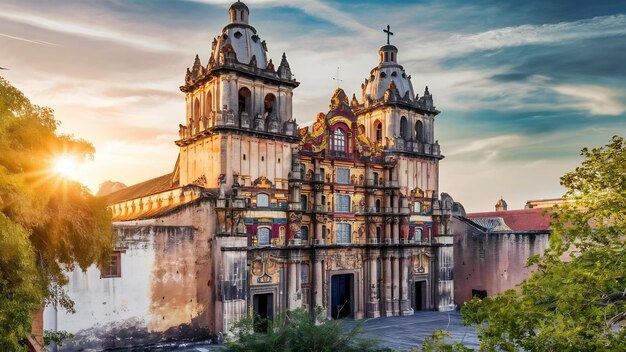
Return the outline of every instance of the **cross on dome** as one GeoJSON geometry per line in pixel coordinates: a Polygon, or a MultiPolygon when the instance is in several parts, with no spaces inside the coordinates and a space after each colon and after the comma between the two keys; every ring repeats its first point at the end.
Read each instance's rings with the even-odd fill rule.
{"type": "Polygon", "coordinates": [[[394,35],[394,33],[390,31],[390,27],[388,24],[386,29],[383,29],[383,33],[384,31],[387,35],[387,45],[390,45],[390,36],[393,35],[394,35]]]}

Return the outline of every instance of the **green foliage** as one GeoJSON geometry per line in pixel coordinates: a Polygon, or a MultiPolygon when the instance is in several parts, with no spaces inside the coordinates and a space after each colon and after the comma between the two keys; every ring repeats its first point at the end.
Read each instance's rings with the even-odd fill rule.
{"type": "Polygon", "coordinates": [[[490,351],[500,350],[505,351],[622,351],[626,350],[626,332],[623,327],[626,320],[626,144],[623,138],[615,136],[608,145],[590,150],[584,148],[581,153],[585,158],[581,166],[561,177],[561,184],[568,189],[564,197],[572,202],[554,209],[552,213],[552,231],[549,248],[541,258],[531,257],[528,264],[536,264],[537,268],[528,280],[522,283],[519,290],[511,290],[494,297],[488,297],[482,300],[475,298],[462,308],[465,324],[477,324],[482,349],[490,351]]]}
{"type": "Polygon", "coordinates": [[[323,352],[352,351],[356,352],[379,351],[373,341],[359,338],[360,330],[360,324],[345,332],[342,326],[342,321],[336,320],[326,320],[322,318],[322,310],[317,311],[317,319],[312,319],[307,311],[302,308],[282,314],[273,320],[267,322],[267,332],[255,332],[255,319],[250,318],[244,319],[238,323],[233,331],[235,337],[234,341],[227,342],[227,351],[234,352],[275,351],[287,352],[310,351],[323,352]]]}
{"type": "Polygon", "coordinates": [[[34,252],[28,239],[28,234],[24,228],[18,224],[12,222],[7,217],[0,213],[0,273],[0,351],[24,350],[24,346],[17,344],[21,339],[30,334],[31,324],[31,312],[37,309],[41,301],[43,291],[38,276],[34,252]]]}
{"type": "Polygon", "coordinates": [[[57,133],[58,124],[51,109],[34,105],[18,90],[0,77],[0,229],[2,236],[0,240],[0,314],[0,343],[15,344],[30,333],[30,313],[38,308],[41,303],[53,303],[72,311],[72,303],[62,289],[67,280],[62,271],[73,269],[76,263],[84,269],[95,263],[104,263],[108,260],[113,241],[109,214],[104,203],[90,194],[85,187],[74,181],[66,179],[52,172],[52,166],[56,158],[63,154],[71,155],[80,160],[93,157],[94,147],[87,142],[57,133]]]}
{"type": "Polygon", "coordinates": [[[56,346],[62,346],[63,341],[68,340],[66,339],[71,339],[75,336],[74,335],[64,330],[58,331],[45,330],[44,333],[44,344],[47,346],[51,344],[52,343],[56,344],[56,346]]]}
{"type": "Polygon", "coordinates": [[[425,339],[423,343],[421,351],[424,352],[468,352],[473,350],[465,346],[459,342],[447,343],[445,340],[446,337],[451,337],[450,332],[442,330],[434,330],[431,337],[425,339]]]}

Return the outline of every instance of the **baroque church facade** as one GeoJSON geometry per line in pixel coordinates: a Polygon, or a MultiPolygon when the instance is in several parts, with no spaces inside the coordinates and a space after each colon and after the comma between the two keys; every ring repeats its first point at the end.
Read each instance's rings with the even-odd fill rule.
{"type": "Polygon", "coordinates": [[[239,1],[229,8],[229,22],[212,42],[211,54],[205,66],[197,55],[192,67],[187,70],[181,91],[185,94],[186,116],[179,128],[179,156],[172,173],[123,189],[107,196],[118,238],[110,269],[70,273],[69,295],[76,301],[77,313],[73,317],[49,308],[46,313],[47,328],[72,331],[77,337],[68,347],[118,347],[128,343],[118,338],[111,343],[107,337],[131,334],[135,344],[153,343],[167,339],[204,338],[229,331],[235,322],[254,313],[269,319],[284,311],[301,308],[313,311],[322,306],[329,319],[348,317],[356,319],[415,314],[416,310],[454,310],[453,265],[453,242],[450,221],[454,200],[444,192],[438,197],[438,164],[443,157],[433,131],[437,111],[427,87],[422,97],[414,92],[410,77],[398,62],[398,48],[388,44],[379,48],[378,63],[364,79],[359,96],[348,97],[340,87],[331,95],[329,112],[319,113],[313,126],[300,128],[292,114],[292,97],[300,82],[295,81],[285,54],[277,65],[268,56],[268,46],[249,22],[249,8],[239,1]]]}

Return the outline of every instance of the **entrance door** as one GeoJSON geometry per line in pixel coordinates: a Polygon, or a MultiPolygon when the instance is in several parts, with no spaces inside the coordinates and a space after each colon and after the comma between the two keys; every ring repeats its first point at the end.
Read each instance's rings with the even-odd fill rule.
{"type": "Polygon", "coordinates": [[[331,279],[331,313],[333,319],[339,319],[351,316],[353,307],[353,274],[343,274],[341,275],[334,275],[331,279]]]}
{"type": "Polygon", "coordinates": [[[255,294],[253,297],[254,328],[254,331],[267,332],[267,321],[273,318],[273,293],[267,293],[265,294],[255,294]]]}
{"type": "Polygon", "coordinates": [[[424,281],[416,281],[414,290],[415,298],[414,310],[416,311],[421,310],[425,310],[426,308],[426,303],[425,305],[426,297],[426,282],[424,281]]]}

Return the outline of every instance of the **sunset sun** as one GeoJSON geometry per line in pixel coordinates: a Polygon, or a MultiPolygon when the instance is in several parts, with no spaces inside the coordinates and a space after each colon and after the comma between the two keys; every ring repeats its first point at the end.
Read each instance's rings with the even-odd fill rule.
{"type": "Polygon", "coordinates": [[[67,178],[71,178],[74,176],[76,169],[76,164],[74,160],[71,156],[64,155],[58,158],[55,163],[53,168],[54,172],[67,178]]]}

